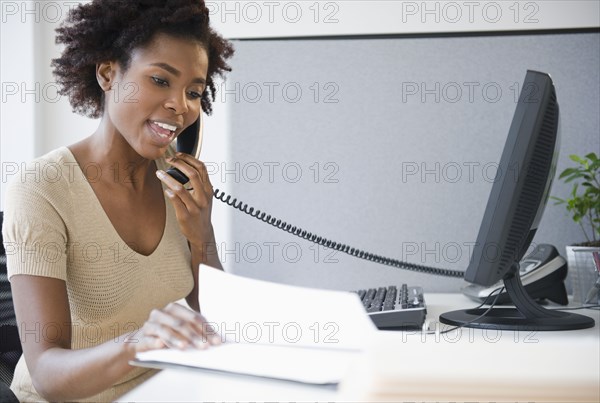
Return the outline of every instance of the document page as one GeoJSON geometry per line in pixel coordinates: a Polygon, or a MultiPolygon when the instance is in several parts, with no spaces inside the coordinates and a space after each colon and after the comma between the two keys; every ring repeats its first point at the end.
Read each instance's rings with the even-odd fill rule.
{"type": "Polygon", "coordinates": [[[179,365],[321,384],[336,383],[341,380],[352,361],[356,359],[376,331],[376,327],[368,317],[357,295],[349,292],[322,290],[279,284],[237,276],[201,264],[199,271],[199,298],[202,313],[225,343],[205,350],[188,350],[182,351],[169,349],[155,350],[137,354],[135,364],[157,367],[179,365]]]}

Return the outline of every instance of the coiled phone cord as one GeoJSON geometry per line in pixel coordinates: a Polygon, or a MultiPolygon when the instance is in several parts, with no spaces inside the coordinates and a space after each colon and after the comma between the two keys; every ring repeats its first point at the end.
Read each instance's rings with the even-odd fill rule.
{"type": "Polygon", "coordinates": [[[301,238],[322,246],[336,250],[361,259],[385,265],[407,270],[442,276],[462,278],[465,272],[454,270],[437,268],[405,262],[399,260],[365,252],[341,243],[337,243],[306,231],[253,208],[235,198],[231,201],[231,196],[215,188],[214,193],[214,197],[224,203],[255,218],[301,238]]]}

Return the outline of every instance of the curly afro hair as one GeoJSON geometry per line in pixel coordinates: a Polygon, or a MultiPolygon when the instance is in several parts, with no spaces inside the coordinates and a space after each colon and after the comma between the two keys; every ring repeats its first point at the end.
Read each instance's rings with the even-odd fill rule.
{"type": "Polygon", "coordinates": [[[70,10],[67,18],[57,30],[56,43],[66,45],[61,57],[52,61],[53,72],[60,87],[59,94],[68,96],[74,112],[93,118],[102,117],[104,105],[104,94],[96,79],[96,64],[105,61],[117,61],[124,69],[128,69],[132,51],[149,43],[158,32],[181,38],[198,40],[205,48],[209,59],[206,88],[201,98],[201,104],[205,113],[210,114],[212,110],[211,101],[215,100],[216,88],[213,80],[216,74],[223,77],[225,73],[232,70],[225,61],[235,53],[232,44],[217,33],[209,26],[209,11],[203,0],[94,0],[70,10]]]}

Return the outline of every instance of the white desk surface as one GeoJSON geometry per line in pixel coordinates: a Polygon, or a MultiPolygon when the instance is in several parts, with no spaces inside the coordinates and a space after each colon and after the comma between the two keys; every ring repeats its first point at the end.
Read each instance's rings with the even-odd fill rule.
{"type": "MultiPolygon", "coordinates": [[[[404,351],[423,351],[421,371],[429,365],[440,375],[463,379],[466,384],[471,384],[485,372],[485,368],[503,361],[519,367],[519,355],[526,349],[537,348],[536,354],[556,358],[554,372],[563,371],[574,379],[584,370],[571,362],[562,362],[565,357],[576,355],[575,360],[590,359],[585,369],[589,372],[592,361],[591,373],[586,373],[587,378],[598,379],[597,389],[600,396],[600,311],[587,309],[574,312],[595,318],[596,324],[594,328],[574,331],[548,332],[499,332],[463,328],[461,333],[424,336],[415,331],[405,332],[378,332],[374,345],[379,354],[387,351],[386,346],[390,346],[390,356],[385,356],[386,361],[398,362],[399,367],[412,365],[402,361],[404,351]],[[459,346],[461,357],[473,364],[458,366],[442,367],[435,356],[427,356],[427,352],[450,344],[459,346]],[[485,352],[494,356],[476,357],[475,346],[487,345],[485,352]]],[[[313,385],[198,369],[165,369],[123,397],[120,401],[175,401],[179,402],[194,401],[310,401],[314,402],[325,401],[350,401],[355,396],[343,387],[313,385]]],[[[478,305],[461,294],[431,294],[424,294],[428,312],[427,319],[436,325],[440,314],[449,310],[469,308],[478,305]]],[[[547,363],[537,368],[535,358],[526,363],[537,382],[549,371],[547,363]]]]}

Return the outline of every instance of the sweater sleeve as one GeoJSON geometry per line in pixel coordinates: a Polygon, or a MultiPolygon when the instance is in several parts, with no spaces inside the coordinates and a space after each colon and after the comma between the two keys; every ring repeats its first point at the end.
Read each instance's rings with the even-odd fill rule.
{"type": "MultiPolygon", "coordinates": [[[[13,178],[7,189],[5,196],[5,209],[2,230],[3,240],[6,251],[8,277],[21,274],[56,278],[66,281],[67,261],[67,233],[64,219],[61,215],[66,209],[60,207],[68,203],[69,193],[64,183],[51,181],[35,175],[27,175],[13,178]]],[[[33,166],[28,172],[34,172],[37,166],[33,166]]]]}

